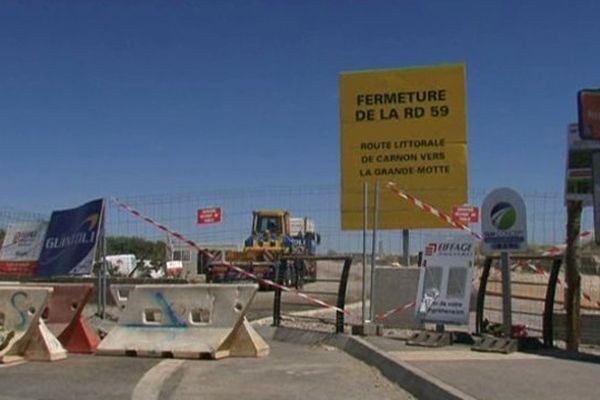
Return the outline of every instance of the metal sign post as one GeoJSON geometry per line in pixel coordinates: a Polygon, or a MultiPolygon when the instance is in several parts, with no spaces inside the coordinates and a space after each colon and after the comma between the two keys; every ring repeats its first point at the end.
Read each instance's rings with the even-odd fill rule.
{"type": "Polygon", "coordinates": [[[512,334],[512,308],[511,275],[509,253],[506,251],[501,251],[502,291],[502,299],[503,303],[502,307],[503,313],[503,333],[508,339],[512,334]]]}
{"type": "Polygon", "coordinates": [[[402,229],[403,249],[403,264],[407,267],[411,266],[410,265],[410,261],[409,244],[409,231],[408,229],[404,229],[403,231],[402,229]]]}
{"type": "Polygon", "coordinates": [[[366,306],[367,302],[367,272],[366,268],[367,260],[367,240],[368,218],[368,183],[364,181],[363,186],[363,243],[362,266],[362,320],[363,324],[365,323],[367,314],[367,310],[366,306]]]}
{"type": "Polygon", "coordinates": [[[102,236],[101,241],[101,258],[102,262],[101,267],[101,283],[100,287],[101,295],[101,309],[100,316],[103,320],[106,316],[107,295],[108,287],[108,262],[106,258],[107,252],[107,247],[105,222],[105,218],[104,207],[103,209],[101,223],[102,224],[101,229],[102,236]]]}
{"type": "Polygon", "coordinates": [[[375,194],[373,214],[373,226],[372,249],[371,259],[370,290],[370,309],[369,318],[372,322],[375,318],[374,303],[374,278],[376,259],[376,248],[377,238],[378,222],[379,204],[380,186],[378,181],[375,187],[375,194]]]}
{"type": "Polygon", "coordinates": [[[98,264],[98,269],[96,270],[97,274],[97,279],[96,286],[97,290],[96,297],[96,315],[102,318],[103,318],[102,307],[102,275],[104,259],[100,257],[100,260],[98,264]]]}
{"type": "Polygon", "coordinates": [[[96,314],[102,319],[105,319],[106,309],[107,263],[106,257],[107,251],[105,224],[107,202],[105,198],[103,201],[103,205],[100,212],[99,222],[98,237],[96,247],[99,251],[99,256],[95,254],[94,259],[97,259],[99,263],[99,267],[97,271],[98,275],[97,286],[97,310],[96,314]]]}

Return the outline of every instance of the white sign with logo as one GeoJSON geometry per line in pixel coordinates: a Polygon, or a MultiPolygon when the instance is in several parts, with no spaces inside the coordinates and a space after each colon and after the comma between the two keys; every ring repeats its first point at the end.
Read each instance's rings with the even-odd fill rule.
{"type": "Polygon", "coordinates": [[[523,251],[527,250],[527,230],[526,207],[520,195],[514,190],[507,188],[500,188],[489,193],[484,200],[481,211],[483,244],[482,252],[487,253],[506,251],[508,252],[515,251],[523,251]]]}
{"type": "Polygon", "coordinates": [[[40,255],[48,223],[40,221],[38,222],[33,222],[17,223],[9,225],[6,234],[0,253],[0,261],[37,261],[40,255]]]}
{"type": "Polygon", "coordinates": [[[474,259],[474,241],[469,236],[429,243],[425,248],[422,267],[420,271],[419,283],[416,304],[416,318],[421,322],[461,324],[467,324],[469,320],[469,306],[471,291],[472,268],[474,259]]]}
{"type": "Polygon", "coordinates": [[[565,201],[582,201],[584,207],[593,206],[593,171],[592,154],[600,149],[600,142],[595,140],[584,140],[580,138],[578,124],[570,124],[568,127],[567,144],[565,195],[565,201]]]}

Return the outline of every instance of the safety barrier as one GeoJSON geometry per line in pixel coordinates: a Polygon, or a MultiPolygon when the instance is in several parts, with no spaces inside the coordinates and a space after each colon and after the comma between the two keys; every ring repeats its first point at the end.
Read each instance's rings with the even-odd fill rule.
{"type": "Polygon", "coordinates": [[[43,317],[50,330],[59,340],[69,353],[94,353],[101,340],[94,330],[87,324],[82,315],[84,308],[91,296],[93,289],[93,284],[83,284],[53,283],[49,285],[54,289],[48,302],[47,311],[43,317]]]}
{"type": "Polygon", "coordinates": [[[110,290],[113,300],[120,311],[123,311],[126,307],[127,302],[130,294],[133,289],[137,285],[133,284],[113,284],[110,286],[110,290]]]}
{"type": "Polygon", "coordinates": [[[421,331],[417,331],[411,335],[408,339],[406,343],[407,345],[427,347],[442,347],[451,345],[453,342],[453,332],[443,332],[421,331]]]}
{"type": "Polygon", "coordinates": [[[191,285],[136,285],[123,300],[124,307],[119,318],[118,325],[113,328],[99,346],[97,354],[197,359],[202,358],[218,359],[230,356],[249,356],[256,357],[268,355],[269,347],[252,328],[245,318],[245,314],[258,288],[256,285],[189,284],[191,285]]]}
{"type": "Polygon", "coordinates": [[[23,360],[35,360],[52,361],[66,358],[67,354],[59,341],[49,330],[41,318],[42,313],[47,305],[53,289],[49,287],[29,287],[1,285],[0,290],[0,363],[8,363],[23,360]]]}
{"type": "Polygon", "coordinates": [[[408,329],[423,329],[424,325],[416,320],[414,312],[402,312],[414,307],[414,302],[417,296],[419,273],[419,268],[413,267],[402,267],[404,268],[379,266],[375,268],[373,276],[374,282],[373,310],[375,314],[374,319],[377,324],[382,324],[385,328],[408,329]],[[398,308],[398,304],[403,305],[398,308]]]}

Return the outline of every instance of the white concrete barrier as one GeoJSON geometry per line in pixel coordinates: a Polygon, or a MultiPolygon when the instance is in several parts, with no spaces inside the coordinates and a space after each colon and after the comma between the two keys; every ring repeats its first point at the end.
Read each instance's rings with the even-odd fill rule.
{"type": "Polygon", "coordinates": [[[49,329],[42,319],[40,319],[31,340],[25,349],[24,356],[26,360],[33,361],[55,361],[67,358],[67,352],[61,343],[53,333],[49,329]]]}
{"type": "Polygon", "coordinates": [[[234,285],[200,284],[188,285],[136,285],[123,302],[125,306],[119,318],[118,325],[111,330],[98,348],[98,354],[185,358],[208,358],[215,359],[231,356],[262,356],[268,354],[268,346],[246,321],[245,314],[258,288],[256,284],[234,285]]]}
{"type": "Polygon", "coordinates": [[[66,352],[58,340],[47,328],[41,319],[42,314],[47,305],[53,289],[48,287],[16,286],[0,285],[0,362],[5,363],[17,361],[24,359],[31,360],[45,360],[50,361],[66,358],[66,352]]]}
{"type": "Polygon", "coordinates": [[[110,284],[110,291],[114,301],[120,311],[124,310],[129,297],[130,291],[137,285],[133,284],[110,284]]]}

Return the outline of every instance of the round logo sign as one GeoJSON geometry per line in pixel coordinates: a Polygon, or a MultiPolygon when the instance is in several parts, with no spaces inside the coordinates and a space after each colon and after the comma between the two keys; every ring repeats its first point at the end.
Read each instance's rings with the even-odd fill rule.
{"type": "Polygon", "coordinates": [[[497,229],[502,230],[506,230],[511,228],[515,224],[516,220],[516,210],[510,203],[502,201],[496,204],[491,210],[490,214],[492,223],[497,229]]]}

